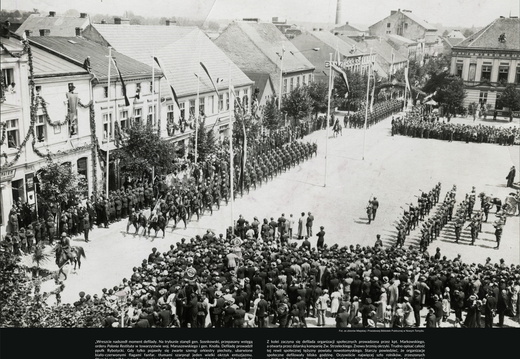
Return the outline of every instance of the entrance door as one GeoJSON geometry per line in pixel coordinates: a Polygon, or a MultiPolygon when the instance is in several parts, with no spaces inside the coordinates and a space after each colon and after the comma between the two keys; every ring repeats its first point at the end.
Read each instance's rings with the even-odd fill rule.
{"type": "Polygon", "coordinates": [[[24,182],[23,179],[19,179],[21,180],[11,181],[12,187],[12,197],[13,203],[20,201],[24,202],[25,200],[24,182]]]}

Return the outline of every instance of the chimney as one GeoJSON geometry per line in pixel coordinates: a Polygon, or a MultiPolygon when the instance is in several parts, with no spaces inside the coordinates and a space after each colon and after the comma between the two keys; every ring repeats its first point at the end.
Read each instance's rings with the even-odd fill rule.
{"type": "Polygon", "coordinates": [[[56,13],[55,11],[49,11],[49,17],[55,17],[56,13]]]}
{"type": "Polygon", "coordinates": [[[335,37],[336,36],[339,35],[339,32],[334,32],[335,37]]]}
{"type": "Polygon", "coordinates": [[[319,28],[318,31],[322,31],[323,29],[324,28],[319,28]]]}
{"type": "Polygon", "coordinates": [[[313,28],[313,31],[317,31],[317,28],[313,28]]]}
{"type": "Polygon", "coordinates": [[[168,26],[172,26],[176,25],[176,21],[174,20],[167,19],[165,22],[165,25],[168,26]]]}
{"type": "Polygon", "coordinates": [[[279,18],[277,17],[272,17],[272,23],[278,22],[279,20],[279,18]]]}
{"type": "Polygon", "coordinates": [[[350,23],[347,21],[346,24],[347,25],[350,23]]]}
{"type": "Polygon", "coordinates": [[[25,30],[25,33],[26,37],[32,36],[31,35],[32,31],[30,30],[25,30]]]}
{"type": "Polygon", "coordinates": [[[338,25],[342,24],[343,23],[342,16],[343,15],[342,4],[343,0],[337,0],[336,15],[335,24],[338,25]]]}
{"type": "Polygon", "coordinates": [[[119,17],[114,17],[114,24],[120,25],[121,23],[121,18],[119,17]]]}
{"type": "Polygon", "coordinates": [[[80,18],[87,18],[87,13],[80,13],[80,18]]]}
{"type": "Polygon", "coordinates": [[[106,24],[106,20],[102,19],[101,22],[101,24],[106,24]]]}
{"type": "Polygon", "coordinates": [[[81,36],[81,29],[80,27],[76,27],[75,30],[75,36],[81,36]]]}
{"type": "Polygon", "coordinates": [[[391,15],[393,15],[397,13],[397,11],[393,10],[391,10],[391,15]]]}

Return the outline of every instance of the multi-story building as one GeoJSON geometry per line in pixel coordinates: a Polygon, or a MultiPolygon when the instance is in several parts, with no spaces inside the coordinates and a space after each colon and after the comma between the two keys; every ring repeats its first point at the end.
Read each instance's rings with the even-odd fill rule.
{"type": "Polygon", "coordinates": [[[316,31],[305,32],[291,40],[292,44],[312,63],[315,68],[314,77],[316,81],[328,82],[328,64],[330,60],[330,54],[332,54],[332,60],[340,63],[340,66],[353,72],[365,73],[371,62],[375,61],[376,55],[374,52],[371,58],[369,52],[360,50],[355,41],[347,37],[339,37],[327,31],[314,30],[316,31]],[[320,49],[314,52],[313,49],[320,49]]]}
{"type": "Polygon", "coordinates": [[[467,95],[464,101],[465,106],[471,103],[489,104],[492,109],[505,110],[499,99],[507,84],[514,84],[520,89],[520,19],[500,17],[479,31],[452,48],[451,74],[462,77],[467,95]]]}
{"type": "MultiPolygon", "coordinates": [[[[228,57],[244,72],[261,78],[269,76],[271,82],[274,86],[275,96],[288,93],[297,87],[312,81],[315,68],[311,62],[286,38],[273,23],[263,23],[254,20],[252,21],[236,21],[230,24],[215,41],[216,45],[225,52],[228,57]]],[[[264,95],[259,100],[260,104],[264,104],[269,91],[260,90],[264,95]]],[[[263,81],[262,84],[269,84],[269,81],[263,81]]],[[[258,88],[260,84],[254,84],[258,88]]]]}
{"type": "Polygon", "coordinates": [[[159,89],[161,101],[159,117],[162,121],[161,135],[167,139],[186,146],[194,130],[184,126],[186,124],[193,124],[196,118],[205,117],[205,127],[213,129],[220,139],[229,135],[229,113],[230,105],[228,88],[230,84],[234,87],[236,97],[240,98],[240,104],[248,111],[252,108],[253,82],[197,27],[183,27],[171,25],[141,26],[126,25],[117,22],[113,24],[94,24],[82,32],[84,36],[105,46],[109,46],[134,59],[160,70],[153,58],[158,58],[164,71],[167,81],[163,80],[159,89]],[[174,101],[171,88],[175,91],[179,106],[174,101]],[[205,66],[212,80],[206,73],[201,63],[205,66]]]}
{"type": "Polygon", "coordinates": [[[398,9],[399,10],[392,10],[390,15],[379,21],[369,27],[369,32],[371,36],[376,36],[383,37],[389,35],[398,35],[420,43],[421,47],[421,54],[434,55],[438,50],[438,41],[437,28],[426,21],[421,19],[411,11],[398,9]]]}

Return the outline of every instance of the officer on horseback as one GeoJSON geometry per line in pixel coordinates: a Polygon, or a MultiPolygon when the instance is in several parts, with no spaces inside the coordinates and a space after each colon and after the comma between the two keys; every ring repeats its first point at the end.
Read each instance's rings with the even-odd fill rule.
{"type": "Polygon", "coordinates": [[[60,248],[61,248],[59,253],[57,253],[57,257],[56,261],[58,262],[59,261],[59,257],[62,256],[62,253],[65,253],[68,260],[72,261],[73,260],[73,256],[71,251],[70,242],[70,241],[65,232],[61,233],[60,248]]]}

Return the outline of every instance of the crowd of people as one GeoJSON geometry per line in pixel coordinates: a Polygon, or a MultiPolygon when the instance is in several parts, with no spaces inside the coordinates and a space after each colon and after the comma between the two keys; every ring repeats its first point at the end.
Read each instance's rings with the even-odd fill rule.
{"type": "Polygon", "coordinates": [[[392,135],[401,135],[405,136],[429,139],[429,138],[450,141],[460,141],[482,143],[494,143],[506,146],[511,146],[519,143],[520,129],[516,126],[503,127],[486,125],[482,125],[458,124],[440,119],[438,115],[432,114],[425,114],[418,110],[409,112],[404,116],[392,117],[392,127],[391,131],[392,135]]]}
{"type": "Polygon", "coordinates": [[[154,249],[140,265],[133,268],[133,274],[118,285],[92,297],[82,292],[74,305],[77,311],[99,305],[107,308],[104,326],[149,327],[219,328],[224,327],[306,327],[310,325],[360,328],[381,327],[391,328],[456,326],[461,327],[480,327],[503,326],[505,315],[518,319],[520,283],[520,266],[488,261],[484,264],[464,263],[460,255],[453,260],[442,256],[439,250],[433,255],[414,247],[402,248],[396,245],[384,249],[378,240],[374,246],[313,245],[307,235],[302,242],[294,237],[288,239],[289,221],[282,221],[283,214],[278,221],[268,222],[269,230],[255,230],[256,217],[243,227],[238,224],[233,233],[217,235],[208,230],[203,236],[182,240],[163,253],[154,249]],[[125,292],[126,302],[121,304],[119,298],[125,292]],[[121,308],[125,314],[122,319],[121,308]]]}

